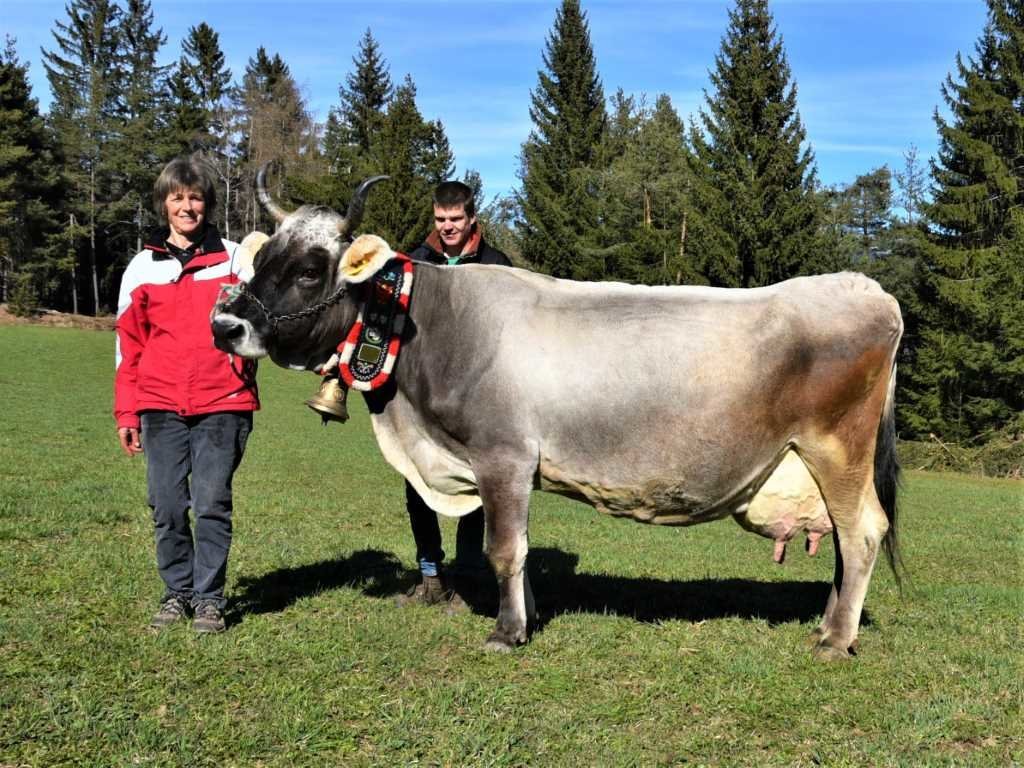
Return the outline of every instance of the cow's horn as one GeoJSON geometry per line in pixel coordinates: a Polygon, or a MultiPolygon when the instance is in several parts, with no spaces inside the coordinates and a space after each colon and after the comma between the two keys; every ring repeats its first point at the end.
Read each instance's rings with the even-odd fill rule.
{"type": "Polygon", "coordinates": [[[261,166],[257,174],[256,183],[258,200],[262,206],[273,219],[279,224],[283,222],[288,215],[286,211],[274,201],[266,188],[266,174],[273,161],[271,161],[261,166]]]}
{"type": "Polygon", "coordinates": [[[366,180],[358,187],[349,204],[346,215],[338,225],[339,232],[342,238],[348,237],[359,225],[363,216],[365,200],[369,190],[373,185],[380,181],[390,179],[388,175],[379,175],[366,180]]]}

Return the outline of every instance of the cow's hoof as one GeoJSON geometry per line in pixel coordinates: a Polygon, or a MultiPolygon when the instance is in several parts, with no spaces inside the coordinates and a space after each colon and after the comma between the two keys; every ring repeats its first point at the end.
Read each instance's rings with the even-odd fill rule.
{"type": "Polygon", "coordinates": [[[526,640],[525,632],[507,631],[497,628],[490,634],[485,642],[485,649],[491,651],[506,653],[512,651],[518,646],[524,644],[526,640]]]}
{"type": "Polygon", "coordinates": [[[833,662],[849,660],[851,656],[846,650],[822,643],[818,643],[813,650],[813,655],[815,660],[825,662],[833,662]]]}
{"type": "Polygon", "coordinates": [[[821,627],[816,627],[807,637],[806,641],[809,646],[814,647],[820,643],[824,635],[824,632],[821,627]]]}
{"type": "Polygon", "coordinates": [[[486,651],[500,653],[510,653],[516,646],[510,639],[505,636],[495,632],[490,635],[485,642],[484,647],[486,651]]]}

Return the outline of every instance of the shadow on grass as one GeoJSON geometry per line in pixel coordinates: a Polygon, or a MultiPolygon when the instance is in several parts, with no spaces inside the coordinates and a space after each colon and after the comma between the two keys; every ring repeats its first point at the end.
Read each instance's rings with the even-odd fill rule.
{"type": "Polygon", "coordinates": [[[245,615],[279,612],[301,599],[321,592],[345,587],[361,589],[365,595],[380,597],[395,595],[412,583],[413,574],[407,570],[393,553],[376,550],[359,550],[347,556],[305,565],[277,569],[256,577],[240,577],[227,607],[228,617],[233,624],[239,624],[245,615]]]}
{"type": "MultiPolygon", "coordinates": [[[[529,556],[529,573],[539,615],[538,630],[560,614],[583,612],[631,617],[642,622],[677,620],[693,622],[722,618],[761,619],[772,625],[794,621],[807,622],[818,619],[822,615],[831,587],[831,583],[818,581],[760,581],[733,578],[674,581],[577,572],[578,556],[558,549],[540,548],[531,550],[529,556]]],[[[862,624],[871,624],[865,611],[862,624]]]]}
{"type": "MultiPolygon", "coordinates": [[[[536,631],[558,615],[569,613],[607,614],[630,617],[642,622],[677,620],[695,622],[723,618],[760,619],[772,625],[794,621],[809,622],[822,616],[831,584],[818,581],[758,581],[747,579],[707,579],[676,581],[577,572],[578,555],[553,548],[531,549],[527,564],[539,616],[536,631]]],[[[347,556],[306,565],[279,569],[253,578],[241,577],[228,606],[229,619],[237,625],[246,615],[281,611],[303,597],[338,588],[355,588],[372,597],[394,597],[416,581],[416,573],[406,570],[393,553],[376,550],[359,550],[347,556]]],[[[471,582],[461,579],[455,585],[474,613],[495,617],[497,613],[497,584],[489,570],[471,582]]],[[[872,623],[865,610],[861,625],[872,623]]]]}

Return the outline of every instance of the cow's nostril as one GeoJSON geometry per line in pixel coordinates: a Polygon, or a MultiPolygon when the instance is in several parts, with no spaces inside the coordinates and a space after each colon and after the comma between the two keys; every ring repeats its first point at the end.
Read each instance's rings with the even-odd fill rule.
{"type": "Polygon", "coordinates": [[[218,317],[213,320],[213,332],[215,337],[224,340],[234,340],[244,335],[245,329],[244,324],[238,320],[233,318],[218,317]]]}

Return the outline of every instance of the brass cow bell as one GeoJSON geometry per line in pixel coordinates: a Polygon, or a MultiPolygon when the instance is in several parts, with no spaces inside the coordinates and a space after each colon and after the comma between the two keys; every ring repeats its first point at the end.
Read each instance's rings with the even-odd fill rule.
{"type": "Polygon", "coordinates": [[[323,378],[318,391],[315,396],[305,401],[305,404],[321,415],[323,426],[332,421],[337,421],[343,423],[349,419],[346,402],[348,389],[342,384],[337,376],[328,376],[323,378]]]}

